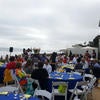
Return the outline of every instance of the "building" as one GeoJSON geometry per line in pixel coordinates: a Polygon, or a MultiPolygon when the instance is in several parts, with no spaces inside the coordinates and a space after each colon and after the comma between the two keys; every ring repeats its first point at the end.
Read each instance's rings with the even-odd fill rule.
{"type": "Polygon", "coordinates": [[[96,36],[93,40],[93,46],[98,48],[98,59],[100,59],[100,35],[96,36]]]}

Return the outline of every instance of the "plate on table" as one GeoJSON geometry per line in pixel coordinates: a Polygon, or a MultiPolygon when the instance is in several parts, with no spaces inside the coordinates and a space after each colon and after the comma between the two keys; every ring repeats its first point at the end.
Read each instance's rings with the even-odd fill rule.
{"type": "Polygon", "coordinates": [[[7,95],[9,93],[7,92],[0,92],[0,95],[7,95]]]}
{"type": "Polygon", "coordinates": [[[74,77],[69,77],[68,79],[72,80],[76,79],[74,77]]]}
{"type": "Polygon", "coordinates": [[[60,77],[56,77],[56,79],[63,79],[60,77]]]}

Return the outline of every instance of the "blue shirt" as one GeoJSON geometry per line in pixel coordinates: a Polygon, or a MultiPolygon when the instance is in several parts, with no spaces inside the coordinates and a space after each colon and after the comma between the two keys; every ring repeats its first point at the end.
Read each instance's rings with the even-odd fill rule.
{"type": "Polygon", "coordinates": [[[96,63],[95,62],[94,67],[99,68],[100,68],[100,64],[96,63]]]}

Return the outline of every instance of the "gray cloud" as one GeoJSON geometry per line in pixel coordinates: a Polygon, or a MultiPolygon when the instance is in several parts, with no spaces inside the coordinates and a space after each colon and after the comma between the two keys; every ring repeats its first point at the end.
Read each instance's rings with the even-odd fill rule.
{"type": "Polygon", "coordinates": [[[24,0],[16,0],[18,1],[10,0],[0,0],[0,42],[1,46],[8,46],[12,45],[16,47],[22,48],[23,47],[40,47],[44,49],[57,49],[69,47],[75,43],[82,43],[85,41],[89,41],[93,39],[97,34],[99,31],[98,25],[100,17],[99,8],[100,10],[100,1],[98,0],[93,1],[89,0],[74,0],[76,1],[70,0],[28,0],[30,1],[24,0]]]}

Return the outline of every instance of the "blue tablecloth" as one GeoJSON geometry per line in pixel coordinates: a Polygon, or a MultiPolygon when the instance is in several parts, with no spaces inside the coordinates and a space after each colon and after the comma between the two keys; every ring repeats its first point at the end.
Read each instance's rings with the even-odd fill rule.
{"type": "Polygon", "coordinates": [[[4,65],[0,66],[0,83],[3,83],[4,73],[5,67],[6,69],[6,64],[2,64],[4,65]]]}
{"type": "Polygon", "coordinates": [[[85,73],[90,74],[90,68],[86,68],[85,71],[85,73]]]}
{"type": "MultiPolygon", "coordinates": [[[[14,94],[10,93],[12,94],[6,95],[0,95],[0,100],[20,100],[19,96],[18,95],[16,99],[14,98],[14,94]]],[[[31,97],[27,100],[39,100],[39,99],[35,97],[31,97]]]]}
{"type": "Polygon", "coordinates": [[[75,74],[71,74],[70,76],[70,73],[61,73],[53,72],[48,76],[50,76],[48,80],[48,89],[47,89],[50,93],[52,90],[52,81],[63,81],[68,82],[68,88],[71,89],[75,87],[77,81],[82,81],[83,77],[81,75],[75,74]]]}

